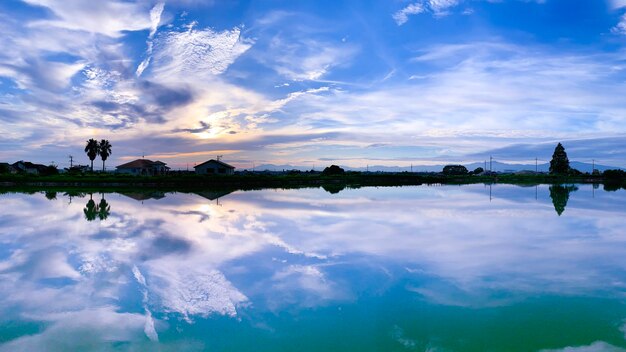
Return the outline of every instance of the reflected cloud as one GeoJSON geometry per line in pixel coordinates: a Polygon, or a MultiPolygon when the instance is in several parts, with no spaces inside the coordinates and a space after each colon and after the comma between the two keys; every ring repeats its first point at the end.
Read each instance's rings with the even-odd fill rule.
{"type": "MultiPolygon", "coordinates": [[[[218,317],[255,320],[258,315],[304,312],[311,309],[356,304],[364,297],[383,297],[392,293],[447,307],[491,308],[513,306],[540,295],[599,297],[620,300],[626,287],[623,254],[626,242],[620,232],[626,224],[622,205],[626,193],[594,191],[593,185],[520,187],[494,184],[491,199],[484,185],[434,187],[392,187],[348,189],[333,193],[323,187],[290,190],[228,191],[209,190],[195,194],[154,192],[91,194],[76,192],[54,192],[27,194],[5,193],[0,199],[3,212],[0,217],[0,293],[4,298],[0,310],[5,319],[43,321],[47,324],[38,334],[18,336],[0,346],[7,350],[44,343],[64,329],[70,337],[81,335],[71,321],[96,316],[101,322],[85,323],[85,329],[104,329],[111,337],[94,336],[92,342],[98,345],[121,340],[141,349],[160,340],[163,333],[192,324],[204,324],[218,317]],[[127,319],[124,333],[110,326],[120,319],[127,319]],[[32,226],[33,211],[39,215],[37,226],[32,226]],[[556,216],[562,212],[568,206],[568,217],[556,216]]],[[[411,341],[409,333],[393,335],[396,341],[411,341]]],[[[68,340],[67,349],[80,348],[80,343],[68,340]]]]}

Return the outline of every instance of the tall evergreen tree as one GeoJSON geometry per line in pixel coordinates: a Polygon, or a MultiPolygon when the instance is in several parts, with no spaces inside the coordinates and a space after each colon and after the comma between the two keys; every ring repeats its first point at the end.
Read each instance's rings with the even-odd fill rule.
{"type": "Polygon", "coordinates": [[[103,164],[103,173],[105,170],[105,162],[107,159],[112,153],[111,148],[112,150],[112,146],[108,140],[103,139],[100,141],[99,148],[99,154],[102,160],[103,164]]]}
{"type": "Polygon", "coordinates": [[[569,160],[564,148],[559,142],[554,151],[552,158],[550,162],[550,166],[549,170],[551,174],[567,174],[570,170],[569,160]]]}
{"type": "Polygon", "coordinates": [[[89,158],[91,162],[91,170],[93,173],[93,162],[98,154],[99,154],[99,145],[97,141],[92,138],[88,140],[84,150],[89,158]]]}

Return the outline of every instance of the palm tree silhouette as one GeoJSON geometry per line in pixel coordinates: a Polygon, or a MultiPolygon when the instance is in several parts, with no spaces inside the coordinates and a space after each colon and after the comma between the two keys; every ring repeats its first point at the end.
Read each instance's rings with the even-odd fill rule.
{"type": "Polygon", "coordinates": [[[92,194],[90,192],[90,199],[83,210],[86,220],[91,221],[95,220],[97,216],[99,211],[98,207],[95,202],[92,198],[92,194]]]}
{"type": "Polygon", "coordinates": [[[110,214],[110,206],[104,197],[104,193],[103,192],[101,200],[98,207],[98,218],[101,220],[106,220],[110,214]]]}
{"type": "Polygon", "coordinates": [[[89,158],[91,162],[91,170],[93,173],[93,161],[99,153],[99,147],[98,142],[94,139],[92,138],[88,140],[84,150],[89,158]]]}
{"type": "Polygon", "coordinates": [[[103,139],[100,141],[99,148],[99,153],[102,159],[103,165],[103,173],[105,170],[105,162],[108,157],[112,154],[112,146],[108,140],[103,139]]]}

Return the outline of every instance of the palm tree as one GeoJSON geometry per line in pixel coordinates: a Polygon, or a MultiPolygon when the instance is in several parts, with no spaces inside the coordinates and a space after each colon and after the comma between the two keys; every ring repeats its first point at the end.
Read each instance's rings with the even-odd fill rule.
{"type": "Polygon", "coordinates": [[[100,141],[99,148],[99,153],[102,159],[103,165],[103,173],[105,170],[105,162],[108,157],[112,154],[112,146],[108,140],[103,139],[100,141]]]}
{"type": "Polygon", "coordinates": [[[99,147],[98,143],[95,139],[91,138],[87,142],[86,146],[84,150],[89,158],[91,162],[91,170],[93,173],[93,161],[99,153],[99,147]]]}

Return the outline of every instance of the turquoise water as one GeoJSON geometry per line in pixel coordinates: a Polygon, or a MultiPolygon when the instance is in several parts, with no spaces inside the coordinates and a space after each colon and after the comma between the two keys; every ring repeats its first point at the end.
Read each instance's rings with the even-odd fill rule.
{"type": "Polygon", "coordinates": [[[588,185],[534,187],[467,185],[330,190],[315,189],[185,193],[125,193],[87,194],[55,192],[27,194],[5,193],[0,198],[0,351],[462,351],[626,351],[626,190],[608,191],[588,185]]]}

